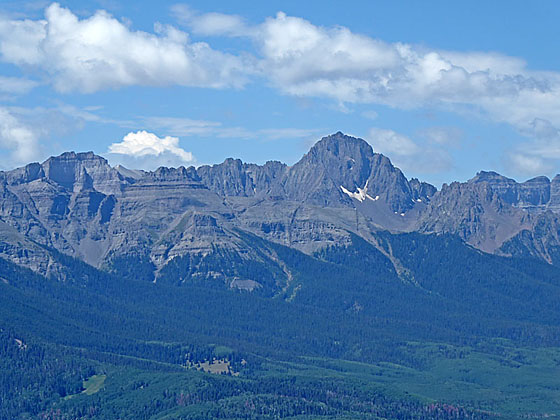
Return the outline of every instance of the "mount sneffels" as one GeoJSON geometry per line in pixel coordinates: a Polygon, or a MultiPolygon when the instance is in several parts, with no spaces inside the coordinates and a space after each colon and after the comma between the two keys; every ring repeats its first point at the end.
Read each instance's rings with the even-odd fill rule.
{"type": "Polygon", "coordinates": [[[481,172],[468,182],[445,185],[440,190],[416,179],[409,180],[384,156],[374,152],[367,142],[338,132],[317,142],[301,160],[291,167],[276,161],[259,166],[231,159],[214,166],[163,168],[150,172],[110,166],[105,159],[92,153],[67,153],[0,174],[0,256],[45,275],[65,278],[65,268],[57,263],[52,253],[58,252],[78,258],[98,268],[126,273],[126,264],[132,259],[145,266],[146,277],[154,281],[170,263],[182,262],[190,267],[190,274],[225,282],[231,287],[253,290],[263,286],[261,277],[238,271],[214,270],[209,262],[218,257],[242,264],[244,260],[261,264],[277,285],[289,282],[290,274],[273,248],[259,245],[259,239],[284,245],[312,255],[331,246],[346,246],[357,235],[376,247],[400,273],[405,269],[380,237],[380,232],[451,233],[481,251],[508,256],[530,256],[560,265],[560,175],[553,178],[539,177],[520,183],[493,172],[481,172]]]}

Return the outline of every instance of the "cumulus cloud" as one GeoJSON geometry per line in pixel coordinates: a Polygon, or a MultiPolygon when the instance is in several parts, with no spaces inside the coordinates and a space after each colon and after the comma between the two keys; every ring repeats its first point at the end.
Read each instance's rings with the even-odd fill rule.
{"type": "Polygon", "coordinates": [[[538,116],[560,122],[560,74],[529,71],[523,60],[494,53],[470,52],[459,52],[432,50],[401,43],[389,43],[354,33],[343,27],[326,28],[317,26],[304,19],[279,13],[275,18],[269,18],[262,23],[254,36],[260,48],[263,60],[261,65],[276,87],[287,93],[299,96],[315,96],[332,98],[338,101],[382,104],[403,109],[417,108],[425,105],[458,109],[462,106],[474,106],[491,115],[493,119],[510,123],[518,127],[525,125],[538,116]],[[543,111],[543,103],[549,106],[547,110],[543,111]]]}
{"type": "Polygon", "coordinates": [[[447,170],[452,166],[451,157],[445,149],[428,145],[420,145],[405,135],[396,132],[392,130],[379,128],[371,128],[367,139],[373,147],[375,152],[387,155],[395,165],[403,170],[407,173],[418,174],[427,174],[436,173],[447,170]]]}
{"type": "Polygon", "coordinates": [[[129,132],[120,143],[114,143],[110,145],[108,149],[109,159],[113,162],[119,163],[132,168],[151,169],[155,169],[160,166],[182,166],[194,163],[194,160],[192,153],[186,151],[179,146],[179,138],[168,136],[161,138],[154,134],[146,131],[129,132]]]}
{"type": "Polygon", "coordinates": [[[134,31],[104,11],[99,11],[89,18],[80,19],[68,9],[54,3],[45,10],[45,20],[18,20],[0,19],[0,56],[3,61],[17,65],[47,71],[57,91],[66,92],[76,90],[83,92],[92,92],[103,89],[134,85],[162,86],[173,85],[219,88],[242,86],[246,81],[246,75],[250,65],[239,57],[212,49],[207,43],[191,42],[187,34],[171,26],[155,24],[155,33],[134,31]]]}

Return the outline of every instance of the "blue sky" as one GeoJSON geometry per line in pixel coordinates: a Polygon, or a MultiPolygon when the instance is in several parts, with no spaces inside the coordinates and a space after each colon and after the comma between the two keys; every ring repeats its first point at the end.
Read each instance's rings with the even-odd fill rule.
{"type": "Polygon", "coordinates": [[[560,57],[558,53],[560,4],[556,1],[523,2],[519,1],[469,2],[429,1],[320,1],[245,2],[193,1],[186,3],[107,0],[92,1],[26,2],[8,0],[0,2],[0,168],[8,169],[69,150],[91,150],[125,166],[152,169],[160,165],[176,166],[218,163],[231,156],[258,163],[277,159],[292,165],[318,138],[339,130],[368,140],[377,151],[385,154],[408,175],[437,184],[468,179],[480,170],[494,170],[520,180],[543,174],[551,177],[560,171],[560,57]]]}

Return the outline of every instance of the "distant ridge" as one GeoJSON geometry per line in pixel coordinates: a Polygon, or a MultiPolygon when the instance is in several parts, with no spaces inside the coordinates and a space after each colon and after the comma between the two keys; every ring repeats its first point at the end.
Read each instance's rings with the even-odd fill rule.
{"type": "MultiPolygon", "coordinates": [[[[376,153],[366,141],[337,132],[320,140],[292,167],[273,161],[260,165],[244,163],[237,159],[227,159],[221,164],[184,168],[161,168],[152,172],[110,166],[106,159],[91,152],[79,153],[70,152],[10,171],[0,172],[1,194],[0,222],[20,236],[16,241],[12,233],[3,239],[8,245],[0,256],[16,263],[27,241],[52,248],[100,268],[113,266],[121,257],[132,254],[142,256],[156,277],[158,272],[174,258],[187,255],[210,255],[217,246],[248,258],[267,259],[245,244],[237,232],[243,232],[311,254],[332,245],[348,245],[351,235],[357,235],[381,249],[376,235],[383,230],[395,232],[448,233],[456,235],[469,244],[486,252],[507,255],[533,256],[553,264],[560,264],[560,220],[560,176],[553,178],[539,177],[520,183],[493,172],[482,171],[466,183],[454,182],[438,191],[434,186],[416,179],[409,180],[386,156],[376,153]]],[[[34,253],[36,260],[31,266],[38,272],[44,272],[49,263],[39,253],[34,253]]]]}

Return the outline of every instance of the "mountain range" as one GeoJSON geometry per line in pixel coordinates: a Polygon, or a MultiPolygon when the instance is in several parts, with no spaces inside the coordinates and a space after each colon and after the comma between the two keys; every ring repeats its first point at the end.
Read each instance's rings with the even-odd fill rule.
{"type": "Polygon", "coordinates": [[[521,184],[493,172],[480,172],[470,181],[437,187],[406,176],[363,140],[337,133],[319,140],[293,167],[274,161],[259,166],[231,159],[214,166],[163,168],[151,172],[110,165],[96,154],[70,152],[0,174],[0,419],[9,419],[315,419],[352,418],[437,419],[541,418],[560,415],[560,329],[559,178],[538,177],[521,184]]]}
{"type": "Polygon", "coordinates": [[[156,283],[162,271],[177,258],[189,262],[190,276],[212,278],[231,287],[253,290],[264,286],[261,278],[200,268],[215,256],[225,254],[239,262],[252,261],[276,267],[283,278],[275,287],[285,287],[290,275],[278,256],[245,240],[248,234],[313,255],[332,246],[350,245],[352,234],[360,237],[378,249],[400,274],[407,270],[380,237],[381,232],[418,232],[424,234],[451,234],[483,252],[506,256],[535,257],[555,265],[560,264],[560,174],[551,180],[543,176],[520,183],[493,172],[480,172],[468,182],[446,184],[439,190],[430,184],[406,177],[386,156],[374,152],[368,142],[339,132],[321,139],[293,167],[272,160],[263,165],[248,164],[234,158],[212,166],[168,168],[162,167],[152,172],[110,166],[107,160],[91,152],[79,153],[70,152],[0,174],[0,257],[45,275],[66,279],[64,269],[52,256],[52,250],[77,258],[98,268],[127,275],[127,261],[135,260],[144,267],[143,275],[156,283]]]}

